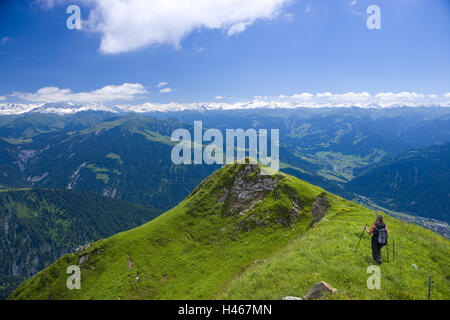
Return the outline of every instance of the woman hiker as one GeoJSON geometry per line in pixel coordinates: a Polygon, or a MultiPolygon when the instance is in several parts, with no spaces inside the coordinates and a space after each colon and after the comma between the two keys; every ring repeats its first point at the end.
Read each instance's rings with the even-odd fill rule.
{"type": "Polygon", "coordinates": [[[365,225],[365,229],[370,236],[372,234],[371,244],[372,248],[372,254],[374,261],[380,264],[382,263],[381,254],[381,250],[382,246],[386,244],[387,242],[388,231],[387,226],[384,224],[382,215],[378,215],[375,221],[371,227],[369,231],[365,225]],[[380,238],[380,232],[385,234],[381,234],[380,238]]]}

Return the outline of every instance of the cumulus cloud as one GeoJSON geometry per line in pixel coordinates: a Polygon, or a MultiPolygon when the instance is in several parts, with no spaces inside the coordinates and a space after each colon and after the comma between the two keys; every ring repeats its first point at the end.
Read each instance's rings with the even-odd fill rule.
{"type": "MultiPolygon", "coordinates": [[[[258,19],[272,19],[279,15],[281,9],[289,0],[203,0],[130,0],[126,1],[118,0],[92,0],[88,2],[92,8],[89,18],[85,25],[91,30],[101,33],[101,40],[100,49],[102,53],[111,54],[132,51],[152,44],[169,44],[179,48],[181,40],[194,30],[205,29],[217,29],[224,30],[229,36],[243,31],[258,19]]],[[[49,5],[53,5],[55,1],[46,0],[49,5]]]]}
{"type": "Polygon", "coordinates": [[[294,99],[308,100],[313,98],[314,96],[313,94],[304,92],[304,93],[299,94],[295,94],[291,97],[294,99]]]}
{"type": "Polygon", "coordinates": [[[175,89],[174,89],[167,87],[168,88],[164,88],[160,90],[160,93],[171,93],[177,90],[175,89]]]}
{"type": "Polygon", "coordinates": [[[104,102],[125,100],[127,101],[132,100],[144,94],[148,93],[144,86],[138,83],[125,83],[121,85],[109,85],[97,90],[86,92],[73,93],[71,89],[63,89],[56,87],[44,87],[38,90],[34,93],[23,93],[17,92],[12,95],[14,96],[26,100],[34,102],[64,102],[87,103],[100,103],[104,102]]]}
{"type": "Polygon", "coordinates": [[[347,92],[349,93],[330,95],[332,96],[328,98],[331,100],[340,101],[354,102],[353,101],[357,102],[360,101],[365,101],[371,98],[371,94],[367,92],[356,93],[354,92],[347,92]]]}
{"type": "MultiPolygon", "coordinates": [[[[419,106],[427,106],[434,105],[447,106],[448,104],[442,98],[435,94],[425,94],[413,92],[401,92],[397,93],[389,92],[381,92],[374,95],[368,92],[357,92],[337,93],[326,92],[314,94],[309,93],[295,94],[291,96],[283,95],[277,97],[283,101],[291,101],[291,105],[310,107],[344,107],[348,106],[365,107],[381,107],[404,106],[408,106],[412,107],[419,106]]],[[[450,92],[443,97],[449,99],[450,97],[450,92]]]]}
{"type": "Polygon", "coordinates": [[[423,94],[418,93],[414,92],[402,92],[398,93],[387,92],[383,93],[378,93],[375,97],[380,99],[383,100],[409,100],[409,101],[417,99],[421,99],[425,98],[425,95],[423,94]]]}
{"type": "MultiPolygon", "coordinates": [[[[421,95],[408,94],[402,93],[394,94],[400,97],[409,97],[400,103],[383,102],[378,98],[375,97],[379,94],[372,95],[367,92],[356,93],[352,92],[337,94],[327,92],[315,94],[305,93],[299,95],[308,99],[292,99],[293,96],[281,95],[276,98],[257,96],[252,100],[248,101],[227,102],[223,101],[184,103],[167,103],[165,104],[148,102],[143,104],[132,106],[117,106],[118,109],[128,110],[131,109],[136,112],[167,111],[200,110],[206,106],[211,109],[218,110],[230,110],[266,108],[270,109],[281,108],[288,108],[290,109],[304,107],[311,108],[332,107],[336,108],[341,107],[382,108],[386,108],[400,106],[412,107],[421,106],[431,106],[438,105],[444,107],[450,107],[450,103],[442,101],[443,96],[431,97],[419,100],[410,100],[411,97],[421,97],[421,95]]],[[[450,92],[446,95],[450,98],[450,92]]],[[[385,96],[382,92],[380,97],[385,96]]]]}
{"type": "MultiPolygon", "coordinates": [[[[406,92],[383,92],[372,94],[368,92],[357,92],[335,93],[330,92],[316,93],[303,92],[291,95],[282,94],[277,97],[261,96],[256,96],[251,100],[236,102],[227,101],[223,96],[215,96],[213,100],[208,102],[159,104],[155,103],[146,103],[135,107],[139,110],[167,110],[180,110],[195,109],[207,105],[213,108],[222,109],[280,108],[293,108],[306,107],[311,108],[334,107],[388,108],[397,106],[418,107],[435,106],[450,107],[450,92],[442,95],[426,93],[406,92]]],[[[125,83],[121,85],[109,85],[97,90],[85,92],[74,92],[70,89],[64,89],[56,87],[44,87],[33,93],[24,93],[18,92],[4,96],[0,96],[0,102],[11,98],[19,98],[36,103],[61,102],[70,102],[88,105],[92,104],[109,102],[109,105],[121,106],[117,103],[132,103],[138,99],[141,100],[150,94],[142,84],[136,83],[125,83]]],[[[168,94],[176,91],[176,89],[168,87],[166,82],[160,82],[157,86],[161,94],[168,94]]]]}

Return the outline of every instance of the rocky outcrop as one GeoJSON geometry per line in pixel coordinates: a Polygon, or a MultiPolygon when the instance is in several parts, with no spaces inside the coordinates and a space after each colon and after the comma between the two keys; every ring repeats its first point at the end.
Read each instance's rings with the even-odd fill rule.
{"type": "Polygon", "coordinates": [[[223,194],[217,202],[222,203],[228,202],[228,214],[236,214],[240,216],[244,216],[250,211],[254,209],[263,199],[266,193],[274,190],[278,183],[281,177],[280,175],[275,175],[271,176],[265,175],[261,175],[259,171],[260,170],[259,165],[253,164],[246,165],[243,165],[239,171],[235,175],[233,184],[231,189],[225,189],[223,194]]]}
{"type": "Polygon", "coordinates": [[[311,288],[303,298],[303,300],[310,300],[323,299],[326,294],[333,294],[337,292],[337,289],[334,288],[325,282],[321,281],[313,285],[311,288]]]}
{"type": "Polygon", "coordinates": [[[327,194],[324,192],[317,196],[315,201],[312,206],[312,215],[316,223],[318,222],[326,215],[329,208],[329,202],[328,204],[327,194]]]}

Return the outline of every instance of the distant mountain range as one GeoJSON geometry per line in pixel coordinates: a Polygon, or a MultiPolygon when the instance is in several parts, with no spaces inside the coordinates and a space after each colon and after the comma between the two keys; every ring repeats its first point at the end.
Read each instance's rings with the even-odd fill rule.
{"type": "MultiPolygon", "coordinates": [[[[0,115],[16,115],[30,112],[37,113],[49,113],[62,115],[73,114],[84,111],[102,111],[114,113],[127,113],[131,112],[136,113],[170,112],[193,111],[210,111],[219,110],[223,111],[238,110],[271,109],[288,109],[308,108],[312,109],[323,108],[351,108],[356,107],[370,109],[374,109],[411,108],[420,108],[420,106],[409,106],[400,104],[396,105],[389,105],[389,107],[374,103],[363,107],[349,103],[334,105],[317,105],[305,106],[305,103],[268,101],[255,99],[247,102],[237,102],[231,103],[219,102],[197,103],[170,103],[166,104],[154,103],[144,103],[136,105],[125,105],[121,104],[111,105],[105,105],[100,103],[82,104],[67,102],[29,104],[23,103],[0,103],[0,115]]],[[[446,105],[429,105],[423,107],[432,108],[441,108],[450,107],[450,103],[446,105]]]]}

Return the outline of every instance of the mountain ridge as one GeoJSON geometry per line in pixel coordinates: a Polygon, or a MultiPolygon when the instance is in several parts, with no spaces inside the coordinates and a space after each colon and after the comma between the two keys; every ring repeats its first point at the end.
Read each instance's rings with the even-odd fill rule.
{"type": "MultiPolygon", "coordinates": [[[[370,262],[365,256],[354,256],[354,246],[357,242],[363,225],[374,218],[377,213],[326,192],[322,189],[282,173],[271,176],[260,176],[260,165],[227,165],[210,175],[184,200],[176,207],[148,223],[137,228],[94,243],[87,250],[67,255],[31,279],[23,283],[8,299],[213,299],[224,297],[243,299],[260,298],[257,288],[264,287],[265,294],[270,293],[269,298],[276,299],[302,291],[314,280],[323,275],[325,281],[338,288],[338,299],[373,298],[409,298],[420,297],[418,277],[423,276],[423,272],[400,279],[400,271],[395,265],[383,264],[383,270],[388,274],[387,289],[379,293],[368,290],[364,291],[366,270],[370,262]],[[322,237],[322,241],[318,241],[308,256],[310,264],[327,254],[333,263],[319,263],[325,270],[316,269],[314,277],[295,288],[282,281],[279,291],[273,286],[273,282],[246,283],[250,288],[245,292],[235,290],[234,281],[264,266],[292,245],[301,250],[308,250],[302,239],[322,237]],[[80,264],[82,281],[80,290],[68,290],[66,286],[66,267],[80,264]],[[351,286],[345,276],[348,263],[354,263],[356,271],[349,274],[354,282],[351,286]],[[326,235],[322,231],[328,225],[335,231],[326,235]],[[337,233],[335,229],[346,230],[346,234],[337,233]],[[336,275],[331,279],[329,271],[333,271],[336,275]],[[399,292],[398,287],[401,281],[403,288],[399,292]],[[324,201],[328,205],[318,205],[324,201]]],[[[446,256],[448,256],[448,240],[419,227],[406,224],[390,217],[385,217],[392,233],[402,244],[402,268],[407,268],[412,255],[420,253],[422,257],[416,263],[433,273],[436,283],[434,299],[448,299],[450,288],[445,284],[446,256]],[[431,245],[435,249],[427,253],[420,246],[425,244],[427,248],[431,245]],[[416,235],[422,239],[416,244],[411,241],[416,235]]],[[[291,270],[292,266],[283,271],[278,269],[274,276],[279,277],[291,270]]],[[[294,270],[303,280],[306,275],[299,268],[294,270]]]]}

